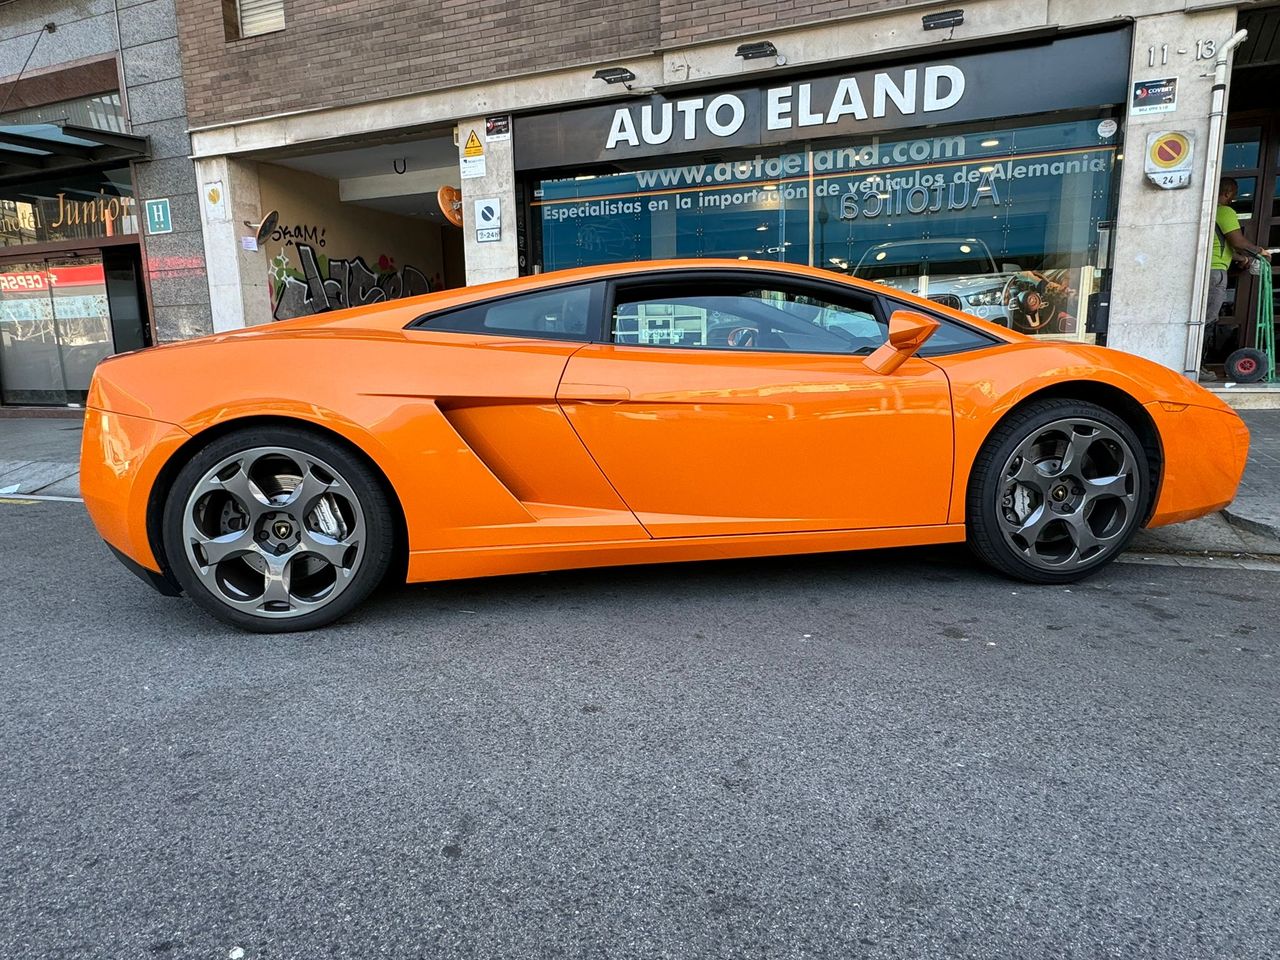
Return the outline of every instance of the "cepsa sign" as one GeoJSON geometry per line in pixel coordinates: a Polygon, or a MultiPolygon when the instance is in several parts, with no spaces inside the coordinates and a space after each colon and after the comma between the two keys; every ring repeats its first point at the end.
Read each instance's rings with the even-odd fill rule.
{"type": "Polygon", "coordinates": [[[17,273],[0,274],[0,292],[22,292],[48,290],[49,286],[49,275],[44,272],[21,272],[17,273]]]}

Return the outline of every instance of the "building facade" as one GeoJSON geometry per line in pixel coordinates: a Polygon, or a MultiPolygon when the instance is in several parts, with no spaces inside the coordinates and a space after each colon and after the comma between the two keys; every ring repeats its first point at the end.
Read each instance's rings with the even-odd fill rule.
{"type": "MultiPolygon", "coordinates": [[[[975,0],[960,4],[898,0],[826,0],[781,6],[753,0],[530,3],[390,0],[335,6],[312,0],[191,0],[180,5],[177,19],[196,192],[189,225],[203,234],[207,312],[178,327],[155,304],[157,330],[177,335],[230,329],[436,289],[579,265],[660,257],[724,257],[801,263],[889,283],[1037,336],[1101,342],[1194,374],[1199,366],[1252,343],[1256,281],[1236,276],[1220,321],[1205,330],[1202,319],[1214,194],[1220,169],[1238,176],[1245,234],[1270,245],[1280,133],[1267,96],[1280,56],[1270,49],[1279,19],[1271,3],[1205,0],[1133,0],[1122,9],[1104,0],[975,0]],[[1210,117],[1230,86],[1225,120],[1210,117]],[[1222,55],[1241,26],[1250,39],[1222,55]]],[[[117,0],[124,39],[143,7],[117,0]]]]}
{"type": "Polygon", "coordinates": [[[0,403],[8,405],[81,405],[96,361],[112,353],[208,333],[212,327],[195,172],[192,161],[174,0],[12,0],[0,5],[0,403]]]}

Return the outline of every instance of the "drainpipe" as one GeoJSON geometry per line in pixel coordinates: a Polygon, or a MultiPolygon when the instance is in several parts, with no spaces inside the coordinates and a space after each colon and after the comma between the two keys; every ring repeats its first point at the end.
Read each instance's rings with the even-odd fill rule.
{"type": "Polygon", "coordinates": [[[1232,51],[1247,38],[1247,30],[1240,29],[1222,45],[1214,68],[1211,107],[1209,115],[1209,131],[1206,145],[1198,244],[1194,272],[1194,280],[1184,362],[1184,374],[1194,380],[1198,380],[1205,330],[1208,278],[1212,248],[1211,238],[1215,224],[1219,176],[1223,144],[1228,62],[1232,51]]]}

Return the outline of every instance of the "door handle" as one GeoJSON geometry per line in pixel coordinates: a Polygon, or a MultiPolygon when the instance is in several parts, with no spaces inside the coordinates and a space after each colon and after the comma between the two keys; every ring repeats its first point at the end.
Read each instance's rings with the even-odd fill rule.
{"type": "Polygon", "coordinates": [[[589,402],[615,403],[629,400],[631,396],[628,388],[618,385],[570,383],[562,383],[557,393],[557,398],[561,400],[575,400],[589,402]]]}

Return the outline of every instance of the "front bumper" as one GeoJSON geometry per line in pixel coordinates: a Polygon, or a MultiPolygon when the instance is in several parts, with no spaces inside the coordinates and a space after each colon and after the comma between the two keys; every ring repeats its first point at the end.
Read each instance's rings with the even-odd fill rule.
{"type": "Polygon", "coordinates": [[[1161,438],[1163,461],[1159,494],[1148,527],[1156,527],[1201,517],[1225,508],[1233,500],[1244,471],[1249,449],[1249,429],[1235,412],[1223,405],[1222,409],[1163,401],[1146,405],[1161,438]]]}

